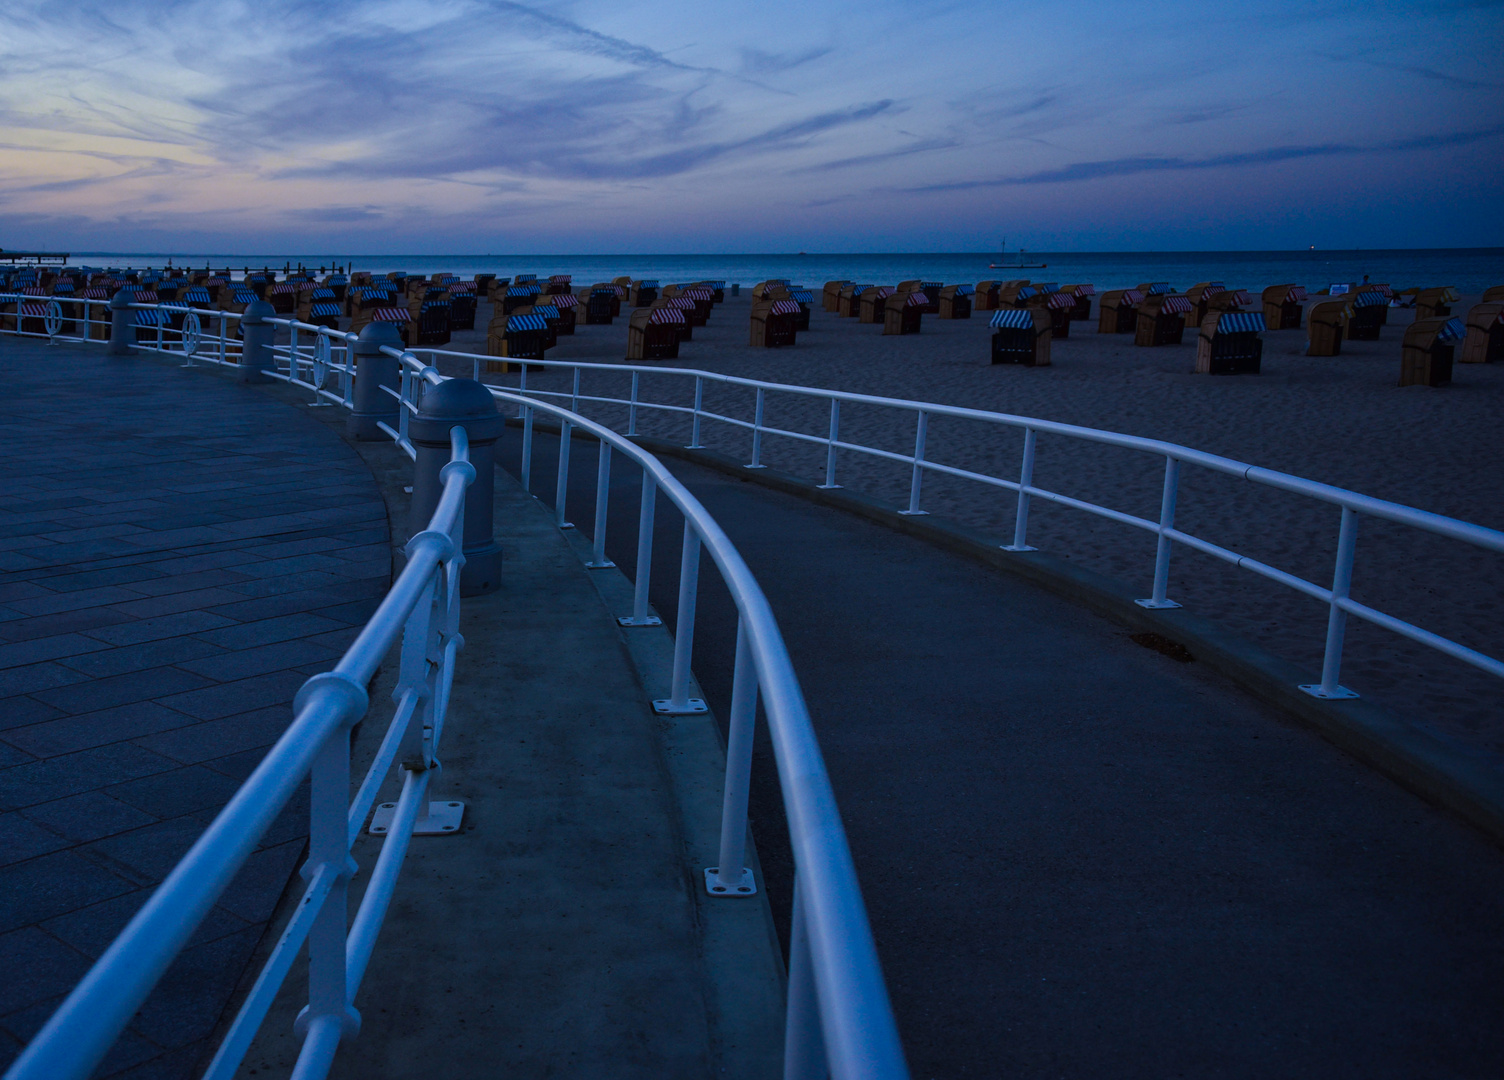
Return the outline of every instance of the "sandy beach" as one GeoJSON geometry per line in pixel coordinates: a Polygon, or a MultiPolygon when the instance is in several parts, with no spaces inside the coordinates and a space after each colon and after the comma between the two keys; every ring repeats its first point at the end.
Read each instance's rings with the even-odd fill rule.
{"type": "MultiPolygon", "coordinates": [[[[747,344],[750,301],[746,289],[722,303],[673,360],[645,366],[696,368],[743,377],[987,409],[1167,440],[1495,528],[1504,528],[1504,462],[1496,446],[1504,398],[1504,366],[1457,364],[1449,388],[1397,387],[1401,337],[1414,312],[1396,307],[1377,342],[1345,342],[1339,358],[1307,358],[1305,329],[1266,333],[1261,375],[1228,377],[1194,375],[1194,334],[1178,346],[1139,349],[1128,335],[1098,335],[1094,320],[1072,324],[1070,338],[1052,342],[1052,366],[1033,368],[989,364],[989,312],[950,322],[927,314],[920,335],[883,337],[879,327],[818,310],[792,349],[754,349],[747,344]]],[[[1367,518],[1360,527],[1353,586],[1354,598],[1495,656],[1504,654],[1504,627],[1498,617],[1504,566],[1494,554],[1367,518]]],[[[1504,688],[1497,679],[1377,628],[1350,619],[1341,681],[1361,694],[1497,754],[1504,753],[1504,688]]],[[[1183,472],[1177,524],[1180,528],[1325,586],[1331,579],[1339,512],[1335,507],[1189,467],[1183,472]]],[[[1328,613],[1322,604],[1226,563],[1177,547],[1168,596],[1318,672],[1328,613]]],[[[1164,463],[1160,458],[1043,435],[1038,442],[1035,484],[1153,519],[1158,513],[1164,463]]],[[[1029,543],[1150,591],[1154,538],[1115,522],[1034,500],[1029,543]]],[[[1016,479],[1023,438],[1015,431],[937,417],[929,423],[928,459],[1016,479]]],[[[924,487],[924,509],[1011,539],[1016,499],[1007,491],[929,474],[924,487]]],[[[841,437],[905,454],[913,451],[913,414],[846,405],[841,414],[841,437]]],[[[838,483],[901,504],[908,500],[908,468],[849,451],[839,456],[838,483]]],[[[607,327],[582,325],[547,353],[548,359],[624,364],[626,315],[607,327]]],[[[824,403],[769,394],[765,423],[823,435],[829,419],[824,403]]],[[[764,439],[764,462],[810,478],[823,476],[825,449],[771,436],[764,439]]],[[[708,385],[705,409],[751,419],[752,391],[708,385]]],[[[642,376],[642,399],[691,404],[692,380],[642,376]]],[[[703,444],[733,454],[750,454],[749,433],[706,421],[703,444]]],[[[639,430],[669,437],[688,436],[687,419],[644,411],[639,430]]],[[[584,378],[583,393],[626,397],[629,377],[602,373],[584,378]]],[[[450,350],[484,352],[484,331],[456,332],[450,350]]],[[[533,372],[530,387],[567,390],[568,375],[533,372]]],[[[586,413],[622,425],[626,410],[594,404],[586,413]]],[[[444,361],[445,371],[468,374],[470,363],[444,361]]],[[[1463,296],[1452,312],[1463,315],[1478,297],[1463,296]]],[[[515,374],[485,376],[498,384],[517,385],[515,374]]],[[[489,305],[482,302],[476,326],[489,322],[489,305]]]]}

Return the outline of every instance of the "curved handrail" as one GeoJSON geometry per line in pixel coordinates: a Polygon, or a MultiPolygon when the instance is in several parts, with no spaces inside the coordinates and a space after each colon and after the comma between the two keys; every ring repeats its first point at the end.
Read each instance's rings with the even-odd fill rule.
{"type": "MultiPolygon", "coordinates": [[[[1503,531],[1166,441],[1019,415],[944,404],[765,381],[699,369],[528,358],[517,392],[536,400],[551,398],[628,407],[629,433],[634,435],[637,410],[653,410],[692,417],[691,446],[698,446],[701,422],[709,420],[752,432],[752,467],[761,467],[761,441],[766,434],[827,447],[825,487],[836,487],[836,451],[850,451],[913,468],[908,514],[919,514],[923,474],[943,474],[1018,493],[1013,543],[1005,549],[1025,552],[1030,499],[1043,499],[1155,534],[1157,538],[1152,596],[1137,602],[1150,609],[1179,607],[1167,595],[1171,545],[1180,544],[1256,574],[1322,602],[1330,607],[1321,681],[1300,688],[1321,699],[1359,696],[1339,683],[1346,617],[1355,616],[1503,679],[1503,660],[1351,599],[1350,592],[1358,521],[1364,514],[1504,554],[1503,531]],[[1340,509],[1342,515],[1331,588],[1325,587],[1175,527],[1180,466],[1193,465],[1270,488],[1308,497],[1340,509]],[[1164,488],[1158,521],[1040,487],[1032,481],[1036,439],[1040,432],[1162,457],[1165,462],[1164,488]],[[944,416],[1023,431],[1024,443],[1019,479],[1013,480],[929,460],[924,449],[929,417],[944,416]],[[910,412],[916,419],[915,449],[911,455],[841,439],[838,413],[843,402],[910,412]],[[763,401],[772,392],[829,402],[831,423],[824,436],[763,424],[763,401]],[[752,420],[720,414],[703,408],[703,390],[707,382],[755,390],[756,404],[752,420]],[[694,406],[642,400],[638,392],[642,374],[694,380],[694,406]],[[580,374],[585,371],[632,375],[630,398],[581,393],[580,374]],[[545,390],[527,387],[527,365],[575,373],[571,390],[545,390]]],[[[483,357],[458,351],[423,348],[418,352],[479,363],[483,357]]]]}

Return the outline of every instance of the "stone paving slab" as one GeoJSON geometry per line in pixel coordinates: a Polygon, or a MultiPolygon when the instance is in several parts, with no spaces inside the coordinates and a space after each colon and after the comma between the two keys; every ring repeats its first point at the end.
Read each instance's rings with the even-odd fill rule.
{"type": "MultiPolygon", "coordinates": [[[[310,673],[328,669],[389,584],[390,560],[386,507],[366,464],[320,419],[208,370],[184,370],[151,358],[110,358],[97,349],[60,347],[0,338],[0,366],[7,388],[0,412],[7,467],[0,493],[0,966],[0,1067],[7,1065],[195,839],[290,721],[292,695],[310,673]]],[[[305,847],[306,795],[281,816],[108,1058],[99,1076],[189,1077],[305,847]]]]}

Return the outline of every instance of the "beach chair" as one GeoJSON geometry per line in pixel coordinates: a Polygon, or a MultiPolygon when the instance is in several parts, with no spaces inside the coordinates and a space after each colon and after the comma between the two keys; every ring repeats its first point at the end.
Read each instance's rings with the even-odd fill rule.
{"type": "Polygon", "coordinates": [[[1181,344],[1185,327],[1185,314],[1193,309],[1190,301],[1180,294],[1156,293],[1145,297],[1139,306],[1135,338],[1135,345],[1143,347],[1155,347],[1181,344]]]}
{"type": "Polygon", "coordinates": [[[1211,296],[1226,289],[1225,283],[1219,281],[1199,282],[1186,290],[1184,295],[1192,305],[1192,310],[1186,313],[1186,328],[1192,330],[1199,330],[1208,311],[1208,302],[1211,296]]]}
{"type": "Polygon", "coordinates": [[[1263,342],[1260,335],[1268,327],[1262,312],[1210,311],[1199,330],[1195,371],[1201,374],[1259,374],[1263,342]]]}
{"type": "Polygon", "coordinates": [[[1483,293],[1481,299],[1485,303],[1504,303],[1504,285],[1500,285],[1487,288],[1483,293]]]}
{"type": "Polygon", "coordinates": [[[822,295],[822,309],[827,312],[839,312],[840,291],[852,282],[845,280],[833,280],[825,283],[822,295]]]}
{"type": "Polygon", "coordinates": [[[1345,332],[1347,339],[1354,341],[1370,341],[1379,339],[1381,328],[1387,320],[1388,298],[1381,293],[1370,291],[1353,293],[1347,298],[1351,309],[1345,332]]]}
{"type": "Polygon", "coordinates": [[[634,310],[631,315],[628,330],[627,360],[657,360],[677,358],[679,353],[680,332],[684,325],[684,315],[681,309],[670,307],[642,307],[634,310]]]}
{"type": "MultiPolygon", "coordinates": [[[[628,297],[630,305],[635,308],[647,307],[659,298],[660,284],[657,279],[643,279],[630,282],[628,297]]],[[[620,315],[619,304],[614,313],[620,315]]],[[[615,283],[620,285],[620,279],[615,283]]]]}
{"type": "Polygon", "coordinates": [[[898,283],[898,292],[923,292],[926,297],[926,302],[923,308],[923,314],[938,314],[938,306],[940,293],[944,286],[942,282],[934,281],[912,280],[898,283]]]}
{"type": "Polygon", "coordinates": [[[1459,361],[1465,363],[1483,363],[1504,361],[1504,301],[1475,305],[1469,312],[1465,321],[1466,336],[1459,361]]]}
{"type": "Polygon", "coordinates": [[[795,302],[799,307],[799,314],[796,319],[796,330],[807,331],[810,326],[811,313],[814,300],[812,291],[798,286],[792,286],[788,291],[787,298],[795,302]]]}
{"type": "Polygon", "coordinates": [[[1005,281],[999,286],[996,303],[997,309],[1022,307],[1028,296],[1034,295],[1038,289],[1025,280],[1005,281]]]}
{"type": "Polygon", "coordinates": [[[450,315],[451,303],[447,290],[430,288],[422,298],[413,298],[408,307],[410,320],[406,325],[408,347],[445,345],[451,341],[450,315]]]}
{"type": "Polygon", "coordinates": [[[1374,307],[1378,314],[1378,321],[1380,326],[1387,325],[1388,311],[1394,299],[1394,294],[1391,286],[1385,283],[1365,283],[1358,286],[1355,290],[1355,294],[1374,293],[1381,294],[1385,301],[1384,305],[1374,307]]]}
{"type": "MultiPolygon", "coordinates": [[[[497,348],[487,348],[491,354],[521,360],[542,359],[549,344],[550,331],[544,316],[532,311],[503,315],[502,331],[496,344],[497,348]]],[[[508,372],[512,365],[507,363],[491,361],[487,366],[489,371],[508,372]]]]}
{"type": "Polygon", "coordinates": [[[592,287],[583,305],[585,309],[584,318],[586,325],[611,325],[613,320],[613,308],[617,301],[616,291],[610,284],[598,283],[592,287]]]}
{"type": "Polygon", "coordinates": [[[1269,287],[1263,290],[1261,297],[1263,314],[1267,325],[1274,330],[1301,329],[1303,303],[1307,298],[1306,290],[1301,286],[1293,284],[1284,284],[1269,287]]]}
{"type": "Polygon", "coordinates": [[[279,315],[290,315],[295,314],[298,304],[298,284],[291,282],[284,282],[269,286],[265,297],[272,305],[275,312],[279,315]]]}
{"type": "Polygon", "coordinates": [[[1032,291],[1024,301],[1024,306],[1044,310],[1047,314],[1051,324],[1052,338],[1068,338],[1072,313],[1075,308],[1075,298],[1073,294],[1057,291],[1048,292],[1032,291]]]}
{"type": "Polygon", "coordinates": [[[549,298],[550,304],[558,310],[557,334],[564,336],[574,336],[579,316],[579,303],[577,297],[572,293],[553,294],[549,298]]]}
{"type": "Polygon", "coordinates": [[[877,287],[871,284],[853,283],[841,289],[839,301],[838,316],[856,318],[860,316],[861,296],[866,290],[877,287]]]}
{"type": "Polygon", "coordinates": [[[1421,290],[1416,296],[1416,321],[1448,317],[1451,313],[1451,305],[1459,299],[1456,289],[1449,286],[1421,290]]]}
{"type": "Polygon", "coordinates": [[[994,312],[989,323],[994,331],[991,344],[991,364],[1020,364],[1026,366],[1049,366],[1052,329],[1048,313],[1041,308],[1002,308],[994,312]]]}
{"type": "Polygon", "coordinates": [[[478,304],[474,283],[454,282],[449,284],[450,302],[450,331],[474,331],[478,304]]]}
{"type": "Polygon", "coordinates": [[[977,311],[990,311],[996,309],[999,290],[1003,282],[996,280],[985,280],[977,283],[974,288],[973,301],[973,309],[977,311]]]}
{"type": "Polygon", "coordinates": [[[1444,386],[1451,382],[1455,342],[1464,338],[1465,330],[1462,319],[1441,317],[1418,320],[1406,329],[1402,344],[1402,361],[1398,386],[1422,385],[1432,387],[1444,386]]]}
{"type": "Polygon", "coordinates": [[[1135,333],[1137,325],[1138,309],[1144,297],[1138,290],[1108,290],[1102,294],[1098,307],[1099,313],[1098,333],[1121,334],[1135,333]]]}
{"type": "Polygon", "coordinates": [[[887,299],[897,291],[892,287],[884,286],[874,286],[863,291],[860,298],[859,322],[866,324],[880,324],[884,322],[887,299]]]}
{"type": "Polygon", "coordinates": [[[1316,302],[1307,313],[1308,346],[1306,356],[1326,357],[1339,355],[1348,320],[1352,309],[1346,297],[1316,302]]]}
{"type": "Polygon", "coordinates": [[[572,293],[572,275],[551,275],[542,291],[545,296],[553,296],[565,293],[572,293]]]}
{"type": "Polygon", "coordinates": [[[308,316],[302,320],[308,323],[333,329],[339,329],[339,321],[341,309],[339,303],[332,299],[315,300],[311,303],[308,316]]]}
{"type": "Polygon", "coordinates": [[[970,319],[972,312],[972,298],[974,294],[973,286],[966,284],[954,284],[942,288],[938,305],[938,317],[945,320],[970,319]]]}
{"type": "Polygon", "coordinates": [[[796,344],[797,324],[799,305],[792,300],[785,298],[775,299],[753,299],[751,310],[749,343],[754,347],[791,347],[796,344]]]}
{"type": "Polygon", "coordinates": [[[507,286],[501,298],[501,308],[503,314],[509,315],[523,308],[531,308],[538,294],[535,286],[513,284],[507,286]]]}
{"type": "Polygon", "coordinates": [[[1060,292],[1073,295],[1075,302],[1069,318],[1073,321],[1089,321],[1091,316],[1091,299],[1095,292],[1094,286],[1090,284],[1069,284],[1061,287],[1060,292]]]}
{"type": "Polygon", "coordinates": [[[921,290],[896,291],[887,298],[884,309],[883,335],[897,335],[916,334],[920,332],[922,316],[930,307],[928,295],[921,290]]]}
{"type": "Polygon", "coordinates": [[[1168,282],[1150,282],[1148,283],[1141,283],[1136,287],[1136,291],[1140,292],[1146,297],[1156,295],[1173,293],[1173,290],[1168,282]]]}
{"type": "Polygon", "coordinates": [[[672,309],[679,312],[682,318],[674,324],[680,342],[691,341],[694,327],[693,319],[695,312],[694,302],[688,298],[676,296],[674,297],[661,297],[650,306],[650,310],[672,309]]]}

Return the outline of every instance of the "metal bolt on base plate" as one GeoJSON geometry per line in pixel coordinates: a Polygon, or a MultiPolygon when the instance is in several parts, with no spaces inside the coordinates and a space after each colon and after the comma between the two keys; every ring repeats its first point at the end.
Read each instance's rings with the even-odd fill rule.
{"type": "Polygon", "coordinates": [[[627,627],[637,627],[662,626],[662,621],[660,617],[653,615],[647,615],[641,621],[632,616],[619,616],[616,620],[620,626],[627,627]]]}
{"type": "Polygon", "coordinates": [[[677,706],[669,699],[657,699],[652,701],[652,706],[655,713],[661,715],[687,715],[707,712],[708,708],[704,699],[689,699],[681,706],[677,706]]]}
{"type": "Polygon", "coordinates": [[[1340,685],[1331,692],[1325,692],[1319,684],[1300,684],[1297,688],[1309,695],[1320,699],[1335,700],[1360,698],[1360,694],[1340,685]]]}
{"type": "MultiPolygon", "coordinates": [[[[445,835],[459,832],[464,810],[464,802],[433,801],[428,804],[427,818],[420,816],[414,823],[413,835],[445,835]]],[[[367,831],[373,835],[384,835],[388,833],[397,807],[395,802],[378,804],[367,831]]]]}
{"type": "Polygon", "coordinates": [[[720,897],[738,897],[754,895],[758,892],[751,868],[743,867],[739,882],[730,887],[722,884],[718,877],[718,867],[711,867],[704,870],[706,890],[709,895],[720,897]]]}

